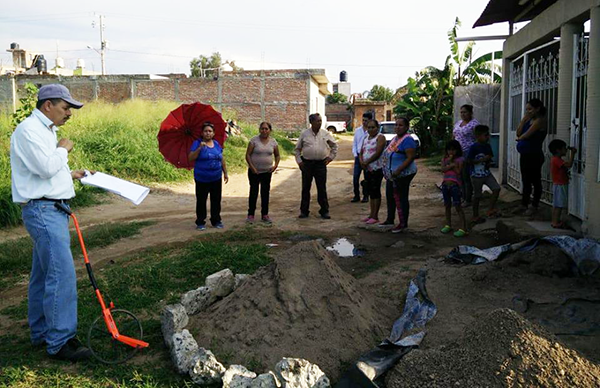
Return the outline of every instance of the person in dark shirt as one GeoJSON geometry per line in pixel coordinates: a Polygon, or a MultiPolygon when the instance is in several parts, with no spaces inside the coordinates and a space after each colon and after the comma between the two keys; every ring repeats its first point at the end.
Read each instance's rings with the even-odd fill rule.
{"type": "Polygon", "coordinates": [[[473,215],[472,224],[476,224],[486,221],[479,214],[479,206],[482,193],[483,185],[488,186],[492,191],[492,198],[490,203],[490,207],[487,213],[488,217],[498,216],[499,212],[496,205],[500,190],[500,186],[491,172],[489,168],[490,163],[493,157],[493,152],[489,142],[490,134],[489,127],[484,125],[477,125],[474,130],[476,141],[469,150],[467,158],[467,162],[470,168],[470,175],[473,188],[473,215]]]}

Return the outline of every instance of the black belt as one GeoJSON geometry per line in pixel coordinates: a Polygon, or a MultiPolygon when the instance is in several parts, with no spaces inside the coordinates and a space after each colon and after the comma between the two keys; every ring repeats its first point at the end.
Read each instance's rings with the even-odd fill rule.
{"type": "Polygon", "coordinates": [[[64,203],[68,204],[70,199],[55,199],[43,197],[42,198],[36,199],[33,200],[36,201],[49,201],[59,203],[64,203]]]}

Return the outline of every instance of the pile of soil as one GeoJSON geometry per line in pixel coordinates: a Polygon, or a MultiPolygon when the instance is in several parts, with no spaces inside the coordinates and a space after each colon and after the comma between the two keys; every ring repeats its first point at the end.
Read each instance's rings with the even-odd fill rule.
{"type": "Polygon", "coordinates": [[[222,362],[233,364],[242,364],[260,373],[272,368],[283,357],[300,357],[316,364],[331,378],[335,381],[346,367],[384,338],[389,331],[392,322],[377,310],[371,298],[362,295],[354,278],[342,271],[322,245],[314,241],[300,243],[279,255],[272,264],[260,270],[230,295],[213,305],[206,311],[190,318],[188,328],[200,346],[211,349],[222,362]]]}
{"type": "Polygon", "coordinates": [[[433,350],[415,350],[405,356],[386,378],[387,388],[406,387],[451,387],[456,386],[479,387],[514,387],[518,386],[539,387],[600,387],[600,366],[589,361],[575,351],[565,347],[550,333],[541,327],[528,321],[511,309],[497,309],[475,321],[473,325],[466,330],[463,338],[453,344],[433,350]]]}

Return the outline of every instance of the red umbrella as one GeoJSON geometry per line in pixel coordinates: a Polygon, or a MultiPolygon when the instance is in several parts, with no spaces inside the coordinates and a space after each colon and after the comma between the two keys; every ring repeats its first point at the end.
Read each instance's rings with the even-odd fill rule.
{"type": "Polygon", "coordinates": [[[188,161],[188,156],[192,143],[196,140],[201,138],[203,124],[209,122],[214,125],[215,133],[214,139],[223,147],[226,137],[226,123],[223,119],[220,113],[215,110],[212,106],[200,103],[194,103],[190,104],[183,104],[176,109],[170,112],[166,119],[162,122],[157,137],[159,144],[159,150],[166,160],[179,168],[193,169],[194,163],[188,161]]]}

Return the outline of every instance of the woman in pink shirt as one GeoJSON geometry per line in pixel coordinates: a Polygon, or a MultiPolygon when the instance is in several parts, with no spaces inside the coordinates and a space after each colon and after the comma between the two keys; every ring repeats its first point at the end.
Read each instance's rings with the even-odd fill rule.
{"type": "MultiPolygon", "coordinates": [[[[458,141],[461,146],[463,155],[467,155],[470,148],[475,142],[475,139],[473,131],[476,126],[480,124],[477,120],[473,118],[473,105],[466,104],[460,107],[460,114],[461,120],[457,121],[453,129],[453,139],[458,141]]],[[[471,203],[473,190],[469,174],[469,168],[463,168],[461,173],[462,181],[462,189],[463,199],[466,201],[465,206],[469,206],[471,203]]]]}

